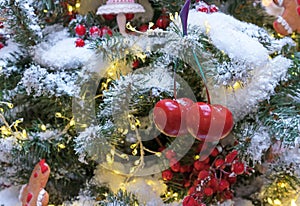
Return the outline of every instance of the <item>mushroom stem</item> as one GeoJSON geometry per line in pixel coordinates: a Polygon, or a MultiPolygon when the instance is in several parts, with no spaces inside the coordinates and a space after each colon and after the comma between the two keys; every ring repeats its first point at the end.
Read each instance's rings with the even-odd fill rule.
{"type": "Polygon", "coordinates": [[[119,13],[117,16],[117,23],[119,28],[119,32],[123,35],[124,35],[126,34],[125,29],[126,21],[126,17],[124,13],[119,13]]]}

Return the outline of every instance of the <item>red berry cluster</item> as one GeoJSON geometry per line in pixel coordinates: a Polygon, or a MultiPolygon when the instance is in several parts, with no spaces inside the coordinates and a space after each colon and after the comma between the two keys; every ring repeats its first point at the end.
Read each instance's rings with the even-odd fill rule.
{"type": "Polygon", "coordinates": [[[154,122],[158,130],[167,136],[174,137],[186,135],[189,133],[194,137],[200,140],[208,139],[206,141],[216,141],[223,138],[229,134],[233,127],[233,118],[232,114],[229,109],[221,105],[215,105],[207,104],[203,102],[199,102],[195,103],[190,99],[186,98],[180,98],[175,100],[169,99],[164,99],[157,102],[154,108],[153,113],[154,122]]]}
{"type": "Polygon", "coordinates": [[[205,2],[200,0],[197,0],[196,3],[196,9],[197,11],[207,13],[211,13],[218,12],[219,10],[217,6],[212,4],[213,5],[209,5],[205,2]]]}
{"type": "MultiPolygon", "coordinates": [[[[201,205],[204,206],[208,203],[221,202],[233,198],[233,193],[232,186],[237,180],[237,175],[249,174],[252,169],[244,164],[238,157],[238,152],[235,150],[228,152],[223,149],[219,144],[218,146],[214,148],[209,156],[203,160],[196,160],[188,164],[177,161],[176,154],[173,150],[169,150],[164,153],[166,158],[169,160],[170,168],[162,172],[162,179],[166,181],[166,183],[179,181],[183,188],[187,189],[187,195],[183,201],[183,206],[197,206],[201,205]]],[[[202,143],[199,143],[196,150],[197,153],[205,151],[212,151],[207,146],[202,143]]]]}
{"type": "MultiPolygon", "coordinates": [[[[106,20],[110,21],[115,19],[116,18],[116,14],[103,14],[102,17],[106,20]]],[[[134,17],[134,13],[126,13],[125,16],[127,21],[129,21],[133,19],[134,17]]]]}
{"type": "Polygon", "coordinates": [[[89,27],[89,31],[87,34],[87,29],[85,25],[81,24],[78,24],[75,28],[75,32],[77,36],[79,36],[80,37],[75,40],[76,47],[82,47],[86,44],[85,43],[84,39],[89,37],[92,38],[99,38],[97,37],[103,38],[108,36],[112,36],[113,34],[112,30],[109,27],[105,26],[101,27],[93,26],[90,28],[89,27]]]}
{"type": "MultiPolygon", "coordinates": [[[[0,49],[1,49],[6,45],[4,43],[6,39],[4,35],[0,33],[0,49]]],[[[3,29],[4,27],[4,23],[0,21],[0,29],[3,29]]]]}

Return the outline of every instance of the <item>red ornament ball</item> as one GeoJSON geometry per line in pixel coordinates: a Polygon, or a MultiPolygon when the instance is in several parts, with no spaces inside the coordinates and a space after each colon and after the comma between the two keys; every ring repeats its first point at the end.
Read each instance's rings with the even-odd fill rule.
{"type": "Polygon", "coordinates": [[[84,36],[86,33],[86,27],[84,25],[80,24],[76,26],[75,29],[76,34],[80,36],[84,36]]]}
{"type": "Polygon", "coordinates": [[[219,11],[218,7],[214,5],[210,5],[209,10],[209,12],[214,13],[214,12],[218,12],[219,11]]]}
{"type": "Polygon", "coordinates": [[[212,188],[208,187],[207,186],[204,190],[204,194],[207,196],[212,196],[214,192],[214,190],[212,188]]]}
{"type": "Polygon", "coordinates": [[[76,46],[77,47],[84,47],[85,45],[85,43],[83,39],[79,38],[78,39],[77,38],[75,42],[76,46]]]}
{"type": "Polygon", "coordinates": [[[219,191],[223,191],[229,189],[230,185],[230,184],[227,180],[223,179],[221,179],[219,183],[219,191]]]}
{"type": "Polygon", "coordinates": [[[243,174],[245,170],[245,166],[244,163],[240,162],[237,162],[232,164],[232,169],[231,167],[232,172],[233,172],[238,175],[239,175],[243,174]]]}
{"type": "Polygon", "coordinates": [[[148,25],[146,24],[141,25],[138,29],[138,30],[142,32],[146,32],[148,29],[148,25]]]}
{"type": "Polygon", "coordinates": [[[101,36],[101,30],[96,26],[94,26],[90,28],[89,32],[90,36],[95,37],[101,36]]]}
{"type": "Polygon", "coordinates": [[[100,30],[101,34],[100,32],[100,37],[103,37],[112,36],[113,34],[112,30],[108,27],[106,26],[103,27],[102,26],[100,30]]]}
{"type": "Polygon", "coordinates": [[[135,59],[132,63],[132,68],[135,69],[139,67],[139,63],[140,64],[138,59],[135,59]]]}
{"type": "Polygon", "coordinates": [[[162,172],[162,176],[163,180],[168,181],[170,181],[173,177],[173,172],[170,170],[165,170],[162,172]]]}
{"type": "Polygon", "coordinates": [[[162,133],[171,137],[175,137],[188,134],[188,131],[186,127],[186,122],[185,120],[188,109],[192,103],[192,100],[191,100],[187,98],[183,98],[181,99],[176,100],[168,99],[164,99],[157,102],[154,108],[153,114],[154,122],[159,131],[163,132],[162,133]]]}
{"type": "Polygon", "coordinates": [[[199,205],[197,201],[191,196],[186,196],[183,201],[182,204],[184,206],[195,206],[199,205]]]}
{"type": "Polygon", "coordinates": [[[5,45],[1,42],[0,43],[0,49],[2,49],[5,45]]]}
{"type": "Polygon", "coordinates": [[[170,19],[166,16],[162,16],[158,18],[155,25],[160,28],[162,29],[166,29],[169,25],[170,23],[170,19]]]}
{"type": "Polygon", "coordinates": [[[127,21],[129,21],[133,19],[134,17],[134,13],[126,13],[125,16],[127,21]]]}
{"type": "Polygon", "coordinates": [[[104,19],[110,21],[114,19],[115,19],[116,15],[114,14],[104,14],[102,15],[104,19]]]}
{"type": "Polygon", "coordinates": [[[221,105],[212,105],[201,102],[197,102],[191,106],[187,113],[188,120],[187,121],[187,128],[191,135],[200,140],[215,141],[221,139],[225,137],[229,134],[233,127],[233,118],[232,114],[229,109],[221,105]]]}
{"type": "Polygon", "coordinates": [[[207,13],[209,12],[209,8],[205,6],[201,6],[199,7],[198,7],[197,11],[207,13]]]}

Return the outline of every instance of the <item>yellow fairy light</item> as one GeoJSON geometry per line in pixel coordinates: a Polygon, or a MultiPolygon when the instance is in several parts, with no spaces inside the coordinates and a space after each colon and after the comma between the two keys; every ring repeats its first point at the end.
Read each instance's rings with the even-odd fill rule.
{"type": "Polygon", "coordinates": [[[67,6],[68,11],[71,12],[73,11],[73,7],[69,4],[67,6]]]}
{"type": "Polygon", "coordinates": [[[74,119],[71,119],[70,124],[70,126],[74,126],[75,124],[75,123],[74,119]]]}
{"type": "Polygon", "coordinates": [[[207,35],[210,31],[211,29],[211,27],[208,22],[209,21],[205,21],[204,25],[205,23],[205,26],[207,35]]]}
{"type": "Polygon", "coordinates": [[[43,123],[40,127],[42,131],[45,131],[47,129],[45,125],[43,123]]]}
{"type": "Polygon", "coordinates": [[[64,144],[58,144],[58,148],[63,149],[67,148],[66,147],[64,144]]]}
{"type": "Polygon", "coordinates": [[[75,5],[75,6],[77,9],[81,7],[79,6],[81,6],[79,2],[78,1],[75,5]]]}
{"type": "Polygon", "coordinates": [[[56,119],[57,118],[61,118],[62,116],[62,114],[58,112],[55,114],[56,119]]]}
{"type": "Polygon", "coordinates": [[[281,201],[279,199],[275,199],[274,201],[274,205],[282,205],[281,201]]]}
{"type": "Polygon", "coordinates": [[[262,0],[262,2],[261,2],[264,7],[266,7],[270,6],[271,2],[272,3],[274,2],[271,0],[262,0]]]}
{"type": "Polygon", "coordinates": [[[273,203],[272,199],[268,197],[267,200],[269,204],[273,205],[273,203]]]}
{"type": "Polygon", "coordinates": [[[1,134],[5,136],[10,136],[11,135],[11,131],[10,128],[5,127],[7,126],[4,126],[0,127],[1,134]]]}
{"type": "Polygon", "coordinates": [[[48,13],[48,10],[44,9],[43,11],[44,13],[48,13]]]}
{"type": "Polygon", "coordinates": [[[291,201],[291,206],[297,206],[296,201],[297,200],[293,199],[291,201]]]}
{"type": "Polygon", "coordinates": [[[194,160],[196,160],[200,159],[200,156],[198,155],[197,154],[194,158],[194,160]]]}

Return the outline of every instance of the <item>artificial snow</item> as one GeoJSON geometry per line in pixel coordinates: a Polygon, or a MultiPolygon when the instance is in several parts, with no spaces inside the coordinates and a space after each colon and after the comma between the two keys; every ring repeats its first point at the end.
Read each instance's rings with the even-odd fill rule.
{"type": "Polygon", "coordinates": [[[0,205],[3,206],[21,206],[22,204],[20,203],[18,198],[20,189],[22,187],[18,186],[12,186],[8,188],[0,191],[0,205]]]}
{"type": "Polygon", "coordinates": [[[34,50],[34,60],[38,63],[45,67],[50,67],[56,70],[66,70],[75,69],[83,66],[89,63],[91,57],[95,54],[94,50],[90,49],[87,43],[84,47],[76,47],[75,42],[76,38],[70,38],[67,30],[64,29],[60,31],[54,32],[48,35],[45,41],[36,46],[34,50]]]}

